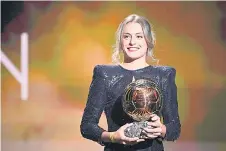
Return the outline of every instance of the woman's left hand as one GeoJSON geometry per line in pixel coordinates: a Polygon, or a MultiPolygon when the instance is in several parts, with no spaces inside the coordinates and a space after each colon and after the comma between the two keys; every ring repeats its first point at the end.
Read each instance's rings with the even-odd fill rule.
{"type": "Polygon", "coordinates": [[[144,138],[149,139],[153,139],[163,135],[165,132],[164,133],[165,129],[164,131],[165,126],[161,123],[160,118],[160,117],[155,114],[153,114],[151,118],[151,121],[148,122],[148,126],[147,127],[143,129],[143,133],[146,137],[144,138]]]}

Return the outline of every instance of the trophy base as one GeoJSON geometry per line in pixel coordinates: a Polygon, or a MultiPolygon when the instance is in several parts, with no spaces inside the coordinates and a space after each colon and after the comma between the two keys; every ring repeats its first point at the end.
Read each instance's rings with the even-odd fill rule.
{"type": "Polygon", "coordinates": [[[143,121],[141,122],[133,122],[133,124],[125,129],[124,134],[126,137],[130,137],[131,138],[135,137],[144,138],[144,136],[142,132],[142,129],[148,126],[147,121],[143,121]]]}

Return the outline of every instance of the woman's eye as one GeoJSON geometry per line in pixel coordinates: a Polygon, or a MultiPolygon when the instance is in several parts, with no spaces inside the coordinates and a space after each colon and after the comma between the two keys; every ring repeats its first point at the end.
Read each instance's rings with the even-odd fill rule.
{"type": "Polygon", "coordinates": [[[137,38],[141,39],[142,38],[144,37],[142,36],[137,36],[137,38]]]}
{"type": "Polygon", "coordinates": [[[122,36],[126,39],[130,37],[126,35],[122,36]]]}

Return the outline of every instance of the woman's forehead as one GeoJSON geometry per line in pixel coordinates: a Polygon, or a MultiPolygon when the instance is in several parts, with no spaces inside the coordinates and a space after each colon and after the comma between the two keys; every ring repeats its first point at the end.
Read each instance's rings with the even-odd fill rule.
{"type": "Polygon", "coordinates": [[[138,23],[129,23],[125,25],[123,29],[123,33],[134,34],[140,34],[141,33],[142,35],[143,31],[141,25],[138,23]]]}

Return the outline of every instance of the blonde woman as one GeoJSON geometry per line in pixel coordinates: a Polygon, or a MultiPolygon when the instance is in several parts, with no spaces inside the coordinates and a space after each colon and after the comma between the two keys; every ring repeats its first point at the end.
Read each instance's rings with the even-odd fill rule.
{"type": "Polygon", "coordinates": [[[115,65],[98,65],[94,68],[92,81],[90,88],[87,102],[81,122],[81,133],[83,137],[100,143],[100,144],[105,146],[103,150],[108,151],[163,151],[164,149],[162,141],[174,141],[180,137],[181,126],[178,112],[177,91],[175,80],[176,71],[173,67],[163,66],[156,66],[150,65],[146,62],[149,56],[153,61],[157,61],[153,55],[153,50],[155,43],[155,36],[152,28],[147,19],[139,15],[132,14],[125,18],[119,26],[116,35],[116,42],[114,51],[112,58],[115,65]],[[146,137],[142,138],[133,137],[135,138],[126,137],[124,131],[133,121],[124,113],[121,105],[122,95],[125,88],[133,79],[151,79],[157,83],[163,92],[163,106],[160,114],[154,114],[148,123],[148,125],[143,131],[146,137]],[[108,131],[98,126],[100,117],[103,111],[105,112],[108,125],[108,131]],[[123,62],[120,64],[120,53],[123,53],[123,62]],[[164,118],[162,123],[160,119],[160,115],[164,118]]]}

